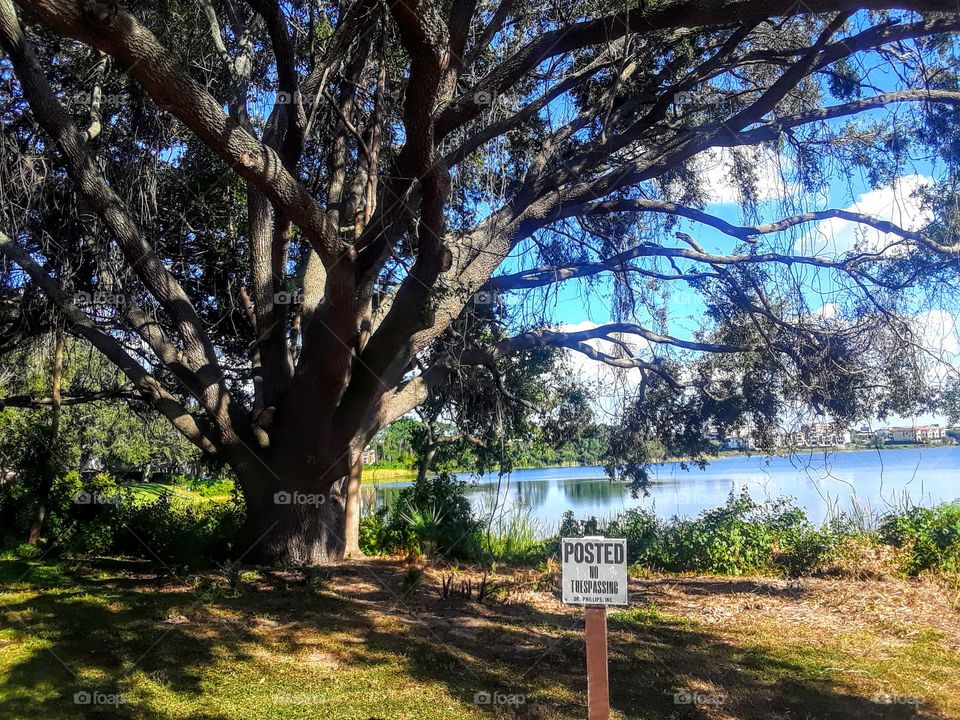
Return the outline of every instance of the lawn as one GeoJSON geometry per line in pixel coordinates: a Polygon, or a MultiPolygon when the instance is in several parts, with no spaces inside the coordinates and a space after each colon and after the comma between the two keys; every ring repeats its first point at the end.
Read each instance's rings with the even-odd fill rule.
{"type": "Polygon", "coordinates": [[[415,479],[417,475],[417,471],[403,468],[390,468],[364,467],[362,471],[362,482],[365,483],[411,481],[415,479]]]}
{"type": "MultiPolygon", "coordinates": [[[[179,499],[201,502],[217,501],[224,502],[231,498],[230,492],[219,492],[214,494],[198,492],[183,485],[174,485],[151,482],[134,483],[129,486],[133,493],[137,503],[153,501],[161,495],[170,494],[179,499]]],[[[370,468],[364,467],[362,477],[362,483],[369,483],[411,481],[416,478],[417,471],[399,468],[370,468]]]]}
{"type": "MultiPolygon", "coordinates": [[[[121,561],[69,564],[0,560],[0,715],[1,719],[113,717],[122,718],[293,719],[585,718],[581,611],[559,605],[550,587],[556,576],[536,570],[512,570],[497,575],[494,600],[481,604],[458,597],[440,598],[444,572],[430,568],[423,574],[398,560],[376,559],[310,575],[251,568],[243,572],[185,575],[139,562],[121,561]],[[120,704],[76,704],[74,694],[87,692],[120,704]]],[[[631,581],[632,607],[610,613],[611,700],[615,718],[762,718],[783,719],[960,717],[960,620],[955,592],[933,581],[812,579],[791,583],[767,578],[651,577],[631,581]]],[[[457,571],[453,587],[472,576],[466,571],[457,571]]]]}

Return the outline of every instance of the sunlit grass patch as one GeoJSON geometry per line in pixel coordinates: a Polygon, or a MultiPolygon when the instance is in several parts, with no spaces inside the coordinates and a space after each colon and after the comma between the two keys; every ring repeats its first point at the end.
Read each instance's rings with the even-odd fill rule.
{"type": "MultiPolygon", "coordinates": [[[[518,602],[438,604],[440,570],[430,571],[424,584],[403,600],[384,587],[400,587],[406,565],[386,560],[370,570],[380,583],[367,583],[362,568],[355,576],[333,574],[318,592],[309,585],[309,576],[263,569],[244,571],[230,592],[197,592],[224,583],[223,573],[199,574],[187,587],[170,578],[154,578],[141,567],[124,574],[86,565],[38,572],[37,578],[61,577],[58,586],[30,583],[0,594],[0,720],[31,717],[55,720],[94,717],[244,720],[407,718],[490,718],[582,719],[585,693],[582,611],[559,606],[547,591],[518,602]],[[109,708],[78,707],[72,699],[76,692],[118,693],[124,704],[109,708]],[[524,706],[475,704],[475,697],[523,700],[524,706]]],[[[661,583],[649,578],[647,587],[673,588],[673,596],[645,592],[634,606],[609,611],[610,673],[614,720],[734,717],[752,720],[808,716],[868,720],[909,717],[915,706],[876,703],[873,698],[923,702],[919,710],[948,717],[960,714],[960,660],[950,628],[912,623],[897,637],[872,621],[849,627],[817,622],[835,612],[861,612],[840,600],[823,606],[812,622],[790,625],[792,614],[817,608],[801,594],[784,593],[777,613],[764,613],[750,587],[771,593],[773,586],[763,579],[673,578],[661,583]],[[690,605],[690,598],[744,608],[736,622],[713,622],[690,605]],[[677,705],[677,698],[723,699],[720,705],[677,705]],[[694,592],[679,607],[668,602],[685,584],[694,592]]],[[[0,573],[10,574],[10,565],[22,563],[0,563],[0,573]]]]}

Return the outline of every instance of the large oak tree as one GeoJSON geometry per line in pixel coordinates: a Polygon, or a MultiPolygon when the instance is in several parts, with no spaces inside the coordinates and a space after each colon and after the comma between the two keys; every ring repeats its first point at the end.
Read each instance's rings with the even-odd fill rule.
{"type": "Polygon", "coordinates": [[[615,453],[631,475],[643,474],[635,440],[652,431],[694,451],[703,428],[734,427],[744,415],[771,420],[786,402],[803,401],[836,415],[892,411],[918,402],[909,389],[922,381],[911,314],[956,286],[958,119],[956,32],[960,22],[956,0],[661,0],[634,5],[591,0],[541,4],[520,0],[355,0],[329,4],[304,0],[175,0],[121,3],[110,0],[0,0],[0,41],[9,62],[3,69],[0,252],[6,259],[2,336],[4,348],[44,329],[48,301],[73,334],[91,343],[127,376],[134,390],[204,452],[222,458],[236,472],[248,509],[247,547],[273,560],[298,563],[330,562],[355,549],[360,454],[377,432],[477,366],[496,378],[507,358],[548,346],[567,348],[609,365],[638,371],[642,382],[615,453]],[[920,228],[813,202],[816,193],[856,169],[877,186],[890,183],[917,157],[936,166],[935,183],[926,187],[927,222],[920,228]],[[793,200],[779,218],[735,224],[709,212],[701,158],[711,151],[728,159],[748,217],[758,206],[759,157],[779,157],[793,200]],[[569,332],[544,322],[551,291],[571,282],[603,282],[613,296],[609,323],[569,332]],[[805,252],[794,240],[815,223],[833,219],[859,224],[886,239],[883,248],[861,244],[834,254],[805,252]],[[697,296],[705,311],[698,330],[672,330],[662,295],[675,285],[697,296]],[[813,314],[804,287],[828,282],[842,322],[813,314]],[[503,332],[471,332],[470,316],[492,300],[500,303],[503,332]],[[278,492],[323,494],[324,505],[274,502],[278,492]]]}

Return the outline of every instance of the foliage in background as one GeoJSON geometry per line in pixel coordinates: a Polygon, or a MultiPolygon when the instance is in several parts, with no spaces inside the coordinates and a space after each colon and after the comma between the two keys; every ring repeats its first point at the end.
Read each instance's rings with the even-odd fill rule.
{"type": "Polygon", "coordinates": [[[476,555],[477,547],[476,542],[480,524],[474,516],[465,492],[466,483],[445,472],[416,481],[402,490],[387,523],[386,534],[394,549],[416,554],[437,554],[453,558],[471,557],[476,555]]]}
{"type": "Polygon", "coordinates": [[[757,503],[744,493],[732,494],[724,506],[702,512],[697,518],[664,520],[644,509],[632,509],[606,522],[593,517],[580,521],[568,510],[559,529],[560,538],[602,534],[627,539],[629,561],[647,570],[671,572],[693,572],[732,575],[771,572],[797,577],[830,570],[836,566],[850,567],[844,554],[855,555],[866,545],[877,547],[877,542],[905,550],[898,557],[900,573],[913,576],[924,570],[953,574],[960,570],[960,506],[947,504],[932,508],[919,508],[890,514],[882,522],[880,535],[863,530],[861,520],[840,515],[818,528],[792,500],[785,498],[757,503]]]}
{"type": "Polygon", "coordinates": [[[889,516],[881,526],[881,538],[893,545],[906,549],[908,561],[905,570],[912,575],[928,570],[950,573],[960,573],[960,504],[946,504],[933,508],[915,507],[905,513],[889,516]]]}
{"type": "MultiPolygon", "coordinates": [[[[233,551],[232,542],[243,521],[243,503],[235,493],[227,502],[200,502],[178,498],[168,492],[148,501],[138,500],[129,486],[120,484],[109,474],[82,475],[74,470],[58,478],[53,485],[42,537],[45,551],[51,555],[79,557],[122,555],[162,561],[180,566],[197,567],[227,559],[233,551]]],[[[27,536],[35,505],[32,486],[22,483],[0,484],[0,523],[3,546],[18,547],[27,536]]]]}
{"type": "Polygon", "coordinates": [[[882,523],[881,534],[864,530],[862,519],[838,514],[818,528],[789,497],[757,503],[743,490],[739,494],[732,492],[724,506],[704,511],[695,518],[661,519],[647,509],[635,508],[607,520],[590,517],[578,520],[572,511],[566,512],[555,534],[543,532],[528,512],[500,513],[486,526],[475,516],[464,493],[465,484],[444,476],[411,485],[391,508],[378,508],[361,520],[361,549],[368,554],[412,553],[434,554],[473,561],[536,564],[557,553],[559,538],[598,535],[627,538],[629,563],[647,570],[734,575],[772,573],[795,577],[829,571],[844,564],[842,555],[860,553],[864,544],[903,547],[900,571],[910,576],[927,569],[948,573],[960,570],[960,505],[944,505],[931,509],[919,508],[889,515],[882,523]],[[441,508],[453,508],[451,513],[441,512],[441,508]]]}
{"type": "MultiPolygon", "coordinates": [[[[142,400],[123,398],[64,405],[62,409],[58,446],[54,453],[61,468],[78,469],[87,464],[117,475],[132,473],[145,476],[153,474],[165,475],[190,469],[197,473],[204,467],[200,452],[142,400]]],[[[0,408],[0,467],[7,471],[25,472],[28,480],[40,443],[45,441],[49,420],[49,407],[27,408],[9,406],[0,408]]],[[[93,389],[122,388],[126,379],[83,340],[67,337],[62,386],[64,397],[83,396],[93,389]]],[[[50,394],[49,348],[44,343],[35,343],[15,350],[4,358],[4,370],[0,376],[0,397],[44,397],[50,394]]]]}

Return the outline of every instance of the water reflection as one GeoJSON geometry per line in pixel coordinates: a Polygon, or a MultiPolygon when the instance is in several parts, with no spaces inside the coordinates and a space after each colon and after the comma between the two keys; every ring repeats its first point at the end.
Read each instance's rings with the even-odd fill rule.
{"type": "MultiPolygon", "coordinates": [[[[555,528],[565,511],[571,510],[578,516],[610,517],[630,507],[647,507],[663,517],[692,515],[723,504],[732,488],[746,487],[754,500],[792,495],[814,521],[823,520],[832,510],[849,509],[855,505],[872,513],[913,504],[931,504],[960,498],[960,446],[945,447],[921,447],[903,450],[820,453],[782,458],[734,457],[713,461],[704,471],[695,467],[687,471],[674,463],[654,469],[649,497],[633,498],[625,485],[608,480],[600,467],[553,468],[533,470],[518,470],[500,479],[495,473],[478,478],[465,474],[460,477],[469,483],[468,494],[475,508],[486,515],[493,509],[510,512],[518,508],[531,512],[544,528],[555,528]]],[[[364,504],[393,507],[400,489],[410,483],[391,483],[363,487],[364,504]]]]}

